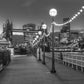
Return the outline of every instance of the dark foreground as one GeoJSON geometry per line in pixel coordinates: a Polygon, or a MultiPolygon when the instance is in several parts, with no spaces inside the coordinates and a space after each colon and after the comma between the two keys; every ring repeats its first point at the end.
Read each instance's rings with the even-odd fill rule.
{"type": "Polygon", "coordinates": [[[56,69],[57,73],[55,74],[51,74],[50,71],[50,67],[47,66],[51,66],[50,62],[51,63],[47,58],[46,61],[47,62],[46,66],[41,63],[42,62],[37,61],[37,59],[33,56],[17,56],[19,57],[14,57],[12,60],[12,61],[9,66],[7,66],[5,70],[1,72],[0,73],[0,84],[84,84],[84,73],[77,71],[75,71],[68,67],[61,65],[63,64],[56,63],[56,69]]]}

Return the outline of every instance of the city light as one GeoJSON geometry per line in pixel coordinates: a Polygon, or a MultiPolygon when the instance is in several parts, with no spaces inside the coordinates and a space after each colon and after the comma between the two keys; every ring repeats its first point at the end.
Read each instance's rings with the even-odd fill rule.
{"type": "Polygon", "coordinates": [[[83,12],[84,6],[82,6],[82,8],[73,16],[70,20],[66,22],[61,24],[58,24],[55,22],[50,23],[53,24],[56,26],[62,26],[67,24],[70,23],[75,19],[83,12]]]}
{"type": "Polygon", "coordinates": [[[82,13],[78,12],[77,15],[80,15],[82,13]]]}
{"type": "Polygon", "coordinates": [[[80,11],[81,12],[83,12],[82,8],[80,11]]]}
{"type": "Polygon", "coordinates": [[[37,38],[39,38],[38,34],[36,37],[37,38]]]}
{"type": "Polygon", "coordinates": [[[84,9],[84,6],[82,6],[82,9],[84,9]]]}
{"type": "MultiPolygon", "coordinates": [[[[50,24],[53,24],[56,26],[62,26],[72,22],[74,20],[83,12],[84,8],[84,6],[82,6],[80,10],[75,14],[73,15],[75,16],[71,17],[72,18],[68,21],[64,23],[59,24],[55,22],[55,21],[50,24]]],[[[50,9],[49,14],[50,16],[55,17],[57,14],[57,10],[55,8],[51,8],[53,9],[50,9]]],[[[45,36],[48,37],[52,31],[51,32],[52,26],[53,25],[51,25],[50,30],[48,34],[43,34],[43,36],[41,37],[38,38],[41,39],[45,36]]],[[[46,23],[45,25],[44,23],[42,28],[46,29],[47,28],[46,23]]]]}
{"type": "Polygon", "coordinates": [[[79,15],[75,14],[75,18],[76,17],[79,15]]]}
{"type": "Polygon", "coordinates": [[[23,32],[13,32],[13,35],[24,35],[23,32]]]}
{"type": "Polygon", "coordinates": [[[43,33],[40,31],[37,33],[40,35],[43,33]]]}
{"type": "Polygon", "coordinates": [[[37,38],[34,39],[37,40],[37,38]]]}

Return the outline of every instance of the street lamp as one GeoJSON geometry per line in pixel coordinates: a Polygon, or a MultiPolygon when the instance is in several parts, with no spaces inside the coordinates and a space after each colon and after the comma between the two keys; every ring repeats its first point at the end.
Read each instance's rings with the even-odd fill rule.
{"type": "MultiPolygon", "coordinates": [[[[43,62],[41,63],[45,64],[45,37],[44,35],[43,44],[44,44],[43,47],[43,62]]],[[[45,30],[47,27],[46,23],[45,25],[44,23],[42,26],[43,31],[44,29],[44,33],[45,35],[45,30]]]]}
{"type": "MultiPolygon", "coordinates": [[[[39,37],[37,34],[34,42],[35,45],[37,45],[37,41],[39,37]]],[[[36,49],[36,53],[37,53],[37,49],[36,49]]],[[[37,57],[37,54],[36,57],[37,57]]],[[[36,47],[37,48],[37,47],[36,47]]]]}
{"type": "MultiPolygon", "coordinates": [[[[40,41],[39,44],[39,61],[41,61],[40,52],[40,41]]],[[[40,31],[37,33],[40,35],[43,33],[40,31]]]]}
{"type": "Polygon", "coordinates": [[[40,31],[37,33],[40,35],[43,33],[40,31]]]}
{"type": "Polygon", "coordinates": [[[51,8],[53,9],[50,9],[49,14],[51,17],[55,17],[57,14],[57,10],[55,8],[51,8]]]}
{"type": "MultiPolygon", "coordinates": [[[[54,24],[52,24],[52,66],[51,73],[56,73],[55,66],[54,53],[54,24]]],[[[54,22],[54,18],[57,14],[57,10],[55,8],[51,8],[53,9],[50,9],[49,14],[52,18],[52,22],[54,22]]]]}
{"type": "Polygon", "coordinates": [[[37,39],[40,37],[37,35],[36,38],[37,39]]]}

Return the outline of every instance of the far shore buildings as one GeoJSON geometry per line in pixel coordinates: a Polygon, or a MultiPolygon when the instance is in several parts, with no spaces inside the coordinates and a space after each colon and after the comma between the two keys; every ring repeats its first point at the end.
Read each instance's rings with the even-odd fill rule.
{"type": "MultiPolygon", "coordinates": [[[[26,31],[25,34],[21,35],[13,35],[13,44],[16,45],[14,44],[24,43],[26,41],[30,40],[31,38],[34,39],[32,38],[36,36],[33,34],[28,34],[26,31]]],[[[84,30],[70,30],[70,40],[76,39],[80,37],[84,38],[84,30]]],[[[35,24],[27,24],[23,25],[23,30],[27,31],[31,31],[35,30],[36,26],[35,24]]],[[[55,32],[54,37],[55,35],[55,42],[58,40],[60,43],[60,39],[63,38],[63,34],[60,32],[55,32]]],[[[50,36],[51,38],[51,33],[50,36]]]]}
{"type": "MultiPolygon", "coordinates": [[[[80,37],[84,38],[84,31],[82,30],[70,30],[70,39],[74,39],[80,37]]],[[[55,37],[61,37],[62,33],[58,32],[55,32],[55,37]]]]}
{"type": "MultiPolygon", "coordinates": [[[[70,33],[70,38],[71,40],[74,39],[78,38],[79,36],[83,38],[84,38],[84,32],[83,31],[75,30],[71,30],[70,33]]],[[[13,37],[13,45],[20,44],[20,43],[24,43],[25,39],[24,40],[24,35],[13,35],[12,39],[13,37]]],[[[55,40],[56,42],[58,36],[58,41],[61,34],[60,32],[55,32],[55,40]]],[[[27,38],[27,37],[26,36],[26,38],[27,38]]]]}
{"type": "MultiPolygon", "coordinates": [[[[80,38],[84,39],[84,31],[82,30],[70,30],[70,32],[69,41],[74,40],[80,38]]],[[[66,37],[62,34],[65,34],[60,32],[56,32],[54,33],[55,39],[55,44],[56,46],[58,42],[59,43],[62,43],[60,42],[65,43],[67,42],[67,37],[66,37]],[[57,43],[56,43],[56,42],[57,42],[57,43]]]]}

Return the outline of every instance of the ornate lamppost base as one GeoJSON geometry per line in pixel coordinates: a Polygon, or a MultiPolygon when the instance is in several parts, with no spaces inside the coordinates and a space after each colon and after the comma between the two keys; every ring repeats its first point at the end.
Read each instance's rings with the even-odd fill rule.
{"type": "Polygon", "coordinates": [[[56,73],[56,70],[52,69],[54,70],[49,71],[52,73],[56,73]]]}
{"type": "Polygon", "coordinates": [[[42,64],[46,65],[45,61],[44,63],[43,61],[42,64]]]}

